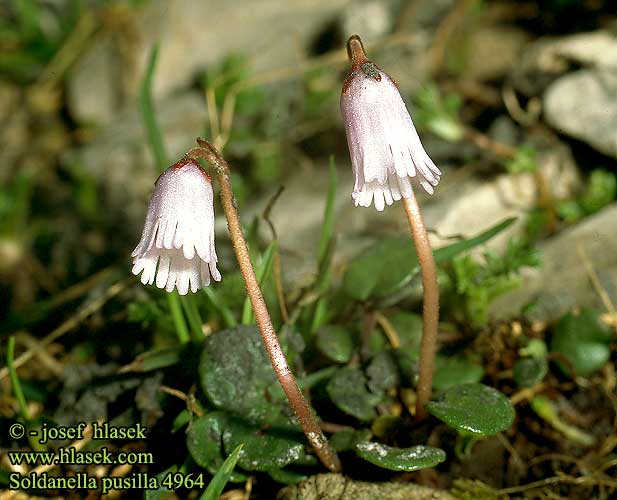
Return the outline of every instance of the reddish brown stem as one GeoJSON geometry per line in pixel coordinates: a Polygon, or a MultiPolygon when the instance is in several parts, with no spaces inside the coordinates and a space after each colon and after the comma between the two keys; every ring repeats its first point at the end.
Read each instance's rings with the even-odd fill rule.
{"type": "Polygon", "coordinates": [[[221,198],[233,247],[262,338],[272,363],[274,370],[291,406],[295,413],[307,438],[324,465],[333,472],[340,472],[341,464],[335,451],[330,447],[307,402],[298,386],[294,376],[290,369],[283,352],[274,329],[251,262],[246,242],[243,235],[232,189],[228,164],[214,146],[202,139],[196,139],[201,148],[192,149],[187,155],[193,158],[202,157],[215,167],[221,191],[221,198]]]}
{"type": "Polygon", "coordinates": [[[430,400],[437,342],[439,310],[439,292],[435,262],[419,207],[413,192],[411,197],[403,200],[404,206],[421,268],[423,289],[423,331],[420,349],[419,374],[417,389],[416,416],[418,420],[426,416],[425,404],[430,400]]]}

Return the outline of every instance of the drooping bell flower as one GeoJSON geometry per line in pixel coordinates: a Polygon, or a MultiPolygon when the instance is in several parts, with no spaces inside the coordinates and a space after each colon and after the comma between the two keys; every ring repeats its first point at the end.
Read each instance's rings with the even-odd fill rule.
{"type": "Polygon", "coordinates": [[[343,86],[340,103],[355,180],[352,196],[356,206],[368,207],[374,202],[375,208],[380,211],[395,201],[412,196],[411,180],[415,177],[427,193],[433,194],[435,186],[439,183],[441,172],[435,165],[424,149],[396,84],[390,77],[367,58],[360,38],[356,34],[348,40],[347,49],[352,69],[343,86]]]}
{"type": "Polygon", "coordinates": [[[141,283],[146,284],[153,284],[170,292],[176,287],[179,294],[186,295],[189,289],[194,292],[210,284],[211,277],[218,282],[222,278],[216,266],[217,260],[214,239],[214,199],[210,176],[192,159],[183,159],[170,167],[160,175],[155,184],[155,188],[149,203],[145,224],[140,241],[132,254],[133,260],[132,274],[137,275],[141,273],[141,283]]]}

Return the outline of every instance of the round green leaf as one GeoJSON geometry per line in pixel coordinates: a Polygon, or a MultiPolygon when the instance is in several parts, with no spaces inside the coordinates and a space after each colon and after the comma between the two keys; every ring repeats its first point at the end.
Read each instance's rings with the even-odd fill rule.
{"type": "Polygon", "coordinates": [[[207,397],[216,407],[240,416],[251,422],[260,423],[275,423],[280,425],[283,411],[290,412],[288,405],[282,394],[268,390],[278,382],[256,325],[243,325],[217,332],[206,338],[199,366],[199,373],[202,387],[207,397]],[[278,401],[272,401],[274,394],[280,394],[278,401]]]}
{"type": "Polygon", "coordinates": [[[482,367],[476,363],[472,358],[464,356],[446,357],[437,355],[436,360],[436,368],[433,380],[433,387],[438,390],[445,390],[453,386],[478,382],[484,377],[484,371],[482,367]]]}
{"type": "MultiPolygon", "coordinates": [[[[383,297],[393,293],[410,281],[414,276],[420,272],[420,267],[415,249],[409,238],[387,238],[379,241],[350,262],[346,270],[343,280],[343,288],[348,296],[359,301],[364,301],[371,297],[383,297]]],[[[487,241],[502,231],[513,223],[515,219],[511,218],[503,221],[474,237],[437,249],[434,253],[436,264],[451,260],[454,256],[471,249],[487,241]]]]}
{"type": "Polygon", "coordinates": [[[400,342],[400,349],[417,361],[419,354],[422,335],[422,318],[419,314],[404,312],[398,312],[389,318],[392,325],[398,334],[400,342]]]}
{"type": "Polygon", "coordinates": [[[415,471],[426,468],[433,467],[444,461],[446,457],[445,452],[441,449],[433,447],[420,445],[408,448],[395,448],[375,442],[365,442],[355,445],[355,451],[360,457],[373,464],[383,468],[398,471],[415,471]]]}
{"type": "Polygon", "coordinates": [[[338,452],[350,450],[355,447],[355,445],[361,442],[368,441],[371,437],[371,431],[367,429],[361,429],[357,430],[351,428],[345,429],[335,433],[329,440],[331,446],[338,452]]]}
{"type": "Polygon", "coordinates": [[[428,412],[457,430],[481,436],[488,436],[496,434],[510,427],[515,415],[514,409],[507,397],[497,390],[482,384],[471,384],[457,385],[442,392],[436,401],[428,402],[427,407],[428,412]]]}
{"type": "Polygon", "coordinates": [[[350,297],[360,301],[366,300],[373,295],[384,295],[401,285],[412,277],[417,271],[417,257],[412,242],[407,238],[386,238],[376,243],[350,262],[346,270],[343,280],[343,288],[350,297]]]}
{"type": "MultiPolygon", "coordinates": [[[[602,367],[610,357],[610,346],[612,338],[612,331],[601,320],[598,312],[591,309],[583,309],[579,316],[570,313],[563,317],[556,326],[551,341],[551,351],[562,353],[572,363],[577,375],[585,377],[589,376],[602,367]]],[[[560,364],[561,369],[567,374],[571,375],[565,364],[560,364]]]]}
{"type": "Polygon", "coordinates": [[[287,432],[270,428],[266,434],[260,429],[254,427],[244,421],[234,418],[230,418],[222,436],[225,449],[227,453],[231,453],[238,445],[244,444],[237,464],[245,470],[269,471],[280,468],[304,458],[304,445],[287,432]]]}
{"type": "Polygon", "coordinates": [[[374,407],[379,402],[381,398],[369,392],[366,387],[367,380],[363,372],[358,367],[346,367],[337,371],[337,372],[327,384],[326,389],[333,403],[341,410],[363,421],[371,421],[376,415],[374,407]]]}
{"type": "Polygon", "coordinates": [[[548,366],[545,358],[527,357],[520,359],[515,363],[513,371],[513,378],[519,387],[530,387],[542,380],[548,371],[548,366]]]}
{"type": "Polygon", "coordinates": [[[353,350],[353,338],[351,332],[345,327],[338,325],[327,325],[320,328],[316,334],[316,344],[319,351],[333,361],[340,363],[345,363],[350,360],[353,350]]]}
{"type": "Polygon", "coordinates": [[[393,351],[388,350],[377,354],[373,357],[366,370],[366,374],[368,378],[368,387],[373,394],[381,394],[388,389],[395,387],[399,384],[400,380],[399,371],[396,357],[393,351]]]}
{"type": "MultiPolygon", "coordinates": [[[[214,475],[224,463],[224,458],[222,449],[223,445],[222,438],[224,430],[228,424],[228,417],[222,412],[211,412],[201,417],[194,419],[188,429],[187,434],[187,447],[192,457],[198,465],[204,468],[214,475]]],[[[244,481],[247,477],[242,474],[237,472],[233,472],[231,479],[234,482],[244,481]]]]}

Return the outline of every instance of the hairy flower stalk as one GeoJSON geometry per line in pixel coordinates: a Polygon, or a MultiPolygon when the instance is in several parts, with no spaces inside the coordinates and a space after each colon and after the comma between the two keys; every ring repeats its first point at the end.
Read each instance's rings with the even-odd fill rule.
{"type": "Polygon", "coordinates": [[[141,283],[146,284],[153,284],[171,293],[175,287],[181,295],[187,294],[189,289],[194,292],[210,284],[211,277],[218,282],[222,278],[216,266],[217,260],[214,241],[214,200],[210,176],[193,160],[183,159],[173,165],[160,175],[155,184],[155,188],[149,203],[146,220],[140,241],[132,254],[133,260],[132,274],[137,275],[141,274],[141,283]]]}
{"type": "Polygon", "coordinates": [[[438,285],[434,260],[421,214],[412,187],[412,181],[417,181],[427,193],[432,194],[440,179],[441,173],[425,151],[403,100],[394,81],[390,77],[367,58],[360,36],[354,35],[348,39],[347,47],[351,70],[343,86],[340,105],[348,142],[355,181],[352,196],[356,206],[370,207],[373,203],[378,211],[402,198],[421,268],[424,293],[423,310],[423,333],[421,345],[419,377],[417,392],[416,416],[421,419],[426,415],[424,407],[430,398],[436,348],[439,304],[438,285]]]}
{"type": "Polygon", "coordinates": [[[277,377],[296,415],[307,438],[324,465],[333,472],[341,471],[341,464],[335,451],[330,447],[307,402],[299,388],[286,360],[273,326],[254,271],[242,230],[231,185],[230,172],[227,162],[214,146],[202,139],[196,139],[200,147],[192,149],[186,156],[191,159],[203,158],[215,168],[221,191],[221,198],[227,221],[233,247],[261,335],[277,377]]]}

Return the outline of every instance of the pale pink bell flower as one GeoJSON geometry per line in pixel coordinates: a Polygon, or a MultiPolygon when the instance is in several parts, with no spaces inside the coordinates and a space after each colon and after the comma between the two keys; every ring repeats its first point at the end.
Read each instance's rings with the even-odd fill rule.
{"type": "Polygon", "coordinates": [[[412,196],[411,179],[416,178],[427,193],[433,194],[435,186],[439,183],[441,172],[426,153],[395,82],[388,75],[367,59],[360,38],[356,34],[348,40],[348,51],[351,63],[351,71],[342,89],[340,105],[348,142],[355,181],[352,196],[356,206],[368,207],[374,202],[375,208],[380,211],[395,201],[412,196]]]}
{"type": "Polygon", "coordinates": [[[141,273],[141,283],[146,284],[154,284],[170,293],[176,287],[179,294],[186,295],[190,289],[193,293],[210,284],[211,277],[218,282],[222,278],[216,266],[217,260],[214,238],[214,198],[210,176],[192,159],[183,159],[170,167],[159,176],[149,203],[145,224],[140,241],[132,254],[133,260],[132,274],[137,275],[141,273]]]}

